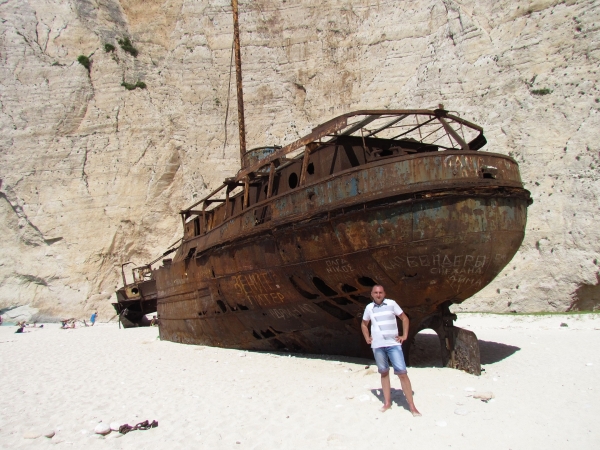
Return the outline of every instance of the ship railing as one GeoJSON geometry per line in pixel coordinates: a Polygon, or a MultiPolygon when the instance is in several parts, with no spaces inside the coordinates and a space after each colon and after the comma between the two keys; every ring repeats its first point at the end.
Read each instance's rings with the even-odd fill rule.
{"type": "Polygon", "coordinates": [[[186,209],[180,212],[185,230],[188,223],[194,220],[194,229],[188,234],[196,236],[204,234],[217,225],[217,219],[214,214],[217,209],[224,206],[223,218],[219,216],[219,223],[227,219],[232,198],[243,194],[242,211],[250,207],[249,186],[256,183],[262,183],[268,178],[266,200],[273,196],[273,184],[276,173],[290,164],[301,164],[300,175],[297,186],[305,185],[307,178],[307,171],[311,154],[341,136],[354,136],[362,139],[365,152],[368,148],[364,141],[374,138],[405,142],[417,142],[444,150],[457,149],[465,151],[477,150],[486,144],[482,128],[440,108],[433,110],[363,110],[341,115],[313,129],[311,133],[284,147],[271,146],[250,150],[247,163],[255,162],[247,168],[240,170],[236,176],[228,179],[216,189],[186,209]],[[256,160],[257,155],[264,155],[263,159],[256,160]],[[409,117],[414,117],[414,121],[405,121],[409,117]]]}

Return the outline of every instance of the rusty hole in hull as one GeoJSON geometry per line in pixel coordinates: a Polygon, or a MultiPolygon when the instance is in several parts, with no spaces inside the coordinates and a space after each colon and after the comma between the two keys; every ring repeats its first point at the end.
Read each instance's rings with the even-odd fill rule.
{"type": "Polygon", "coordinates": [[[344,284],[341,286],[341,290],[345,293],[349,293],[357,291],[358,289],[353,286],[346,284],[344,284]]]}
{"type": "Polygon", "coordinates": [[[358,302],[362,304],[367,305],[370,303],[371,303],[371,299],[365,296],[361,295],[350,295],[351,298],[358,302]]]}
{"type": "Polygon", "coordinates": [[[416,272],[411,274],[404,273],[404,277],[408,278],[412,278],[417,276],[418,272],[417,274],[416,272]]]}
{"type": "Polygon", "coordinates": [[[247,310],[250,309],[246,306],[238,303],[237,305],[240,310],[247,310]]]}
{"type": "Polygon", "coordinates": [[[339,320],[344,320],[353,319],[353,316],[347,312],[337,307],[326,301],[322,301],[324,302],[314,303],[321,308],[326,312],[333,316],[339,320]]]}
{"type": "Polygon", "coordinates": [[[262,340],[263,339],[262,336],[260,336],[254,329],[252,332],[253,337],[258,340],[262,340]]]}
{"type": "Polygon", "coordinates": [[[378,284],[376,281],[369,277],[365,276],[364,276],[357,279],[358,283],[365,287],[372,287],[378,284]]]}
{"type": "Polygon", "coordinates": [[[338,294],[335,290],[334,290],[321,279],[317,277],[313,277],[312,281],[316,288],[322,293],[327,296],[334,296],[338,294]]]}
{"type": "Polygon", "coordinates": [[[219,307],[223,313],[227,312],[227,308],[222,300],[217,300],[216,302],[219,307]]]}
{"type": "Polygon", "coordinates": [[[332,298],[332,299],[336,304],[340,305],[344,305],[353,304],[349,300],[344,297],[334,297],[336,298],[332,298]]]}
{"type": "Polygon", "coordinates": [[[313,175],[315,171],[314,165],[312,162],[308,164],[307,168],[307,172],[309,175],[313,175]]]}
{"type": "Polygon", "coordinates": [[[289,279],[292,285],[300,295],[307,299],[313,300],[319,297],[318,295],[307,291],[300,286],[299,285],[296,281],[293,276],[290,276],[289,279]]]}
{"type": "Polygon", "coordinates": [[[264,338],[270,338],[276,336],[274,332],[269,329],[265,330],[266,331],[261,330],[260,333],[264,338]]]}

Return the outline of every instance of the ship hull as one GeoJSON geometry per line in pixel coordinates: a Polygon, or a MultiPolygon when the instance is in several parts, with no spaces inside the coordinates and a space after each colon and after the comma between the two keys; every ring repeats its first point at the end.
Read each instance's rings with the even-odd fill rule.
{"type": "Polygon", "coordinates": [[[204,247],[200,239],[186,243],[172,263],[155,271],[161,338],[177,342],[252,350],[271,350],[369,357],[370,352],[360,331],[360,323],[373,283],[382,284],[389,298],[397,300],[411,320],[411,336],[444,305],[462,302],[489,284],[516,253],[524,237],[529,193],[522,188],[516,163],[505,155],[457,154],[404,159],[339,175],[316,186],[309,186],[279,200],[279,205],[288,205],[288,209],[274,207],[269,224],[255,222],[252,231],[244,234],[245,217],[232,218],[217,235],[203,237],[214,245],[204,247]],[[480,179],[477,174],[483,165],[502,167],[501,182],[480,179]],[[317,192],[316,202],[294,201],[293,195],[305,198],[317,192]],[[301,218],[294,214],[294,208],[303,208],[301,218]],[[238,237],[231,240],[228,234],[233,229],[238,237]],[[328,211],[318,210],[321,201],[328,211]],[[397,174],[417,177],[411,180],[397,174]]]}

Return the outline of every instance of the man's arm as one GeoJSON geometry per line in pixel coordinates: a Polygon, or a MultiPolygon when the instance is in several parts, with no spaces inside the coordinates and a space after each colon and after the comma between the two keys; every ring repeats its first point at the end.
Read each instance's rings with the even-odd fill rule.
{"type": "Polygon", "coordinates": [[[370,321],[368,320],[363,320],[361,324],[361,329],[364,337],[368,345],[372,343],[372,338],[369,333],[368,325],[370,321]]]}
{"type": "Polygon", "coordinates": [[[405,341],[406,341],[408,337],[409,325],[409,320],[405,313],[404,312],[399,316],[402,322],[402,326],[403,332],[402,336],[400,336],[396,337],[396,341],[400,343],[401,344],[405,341]]]}

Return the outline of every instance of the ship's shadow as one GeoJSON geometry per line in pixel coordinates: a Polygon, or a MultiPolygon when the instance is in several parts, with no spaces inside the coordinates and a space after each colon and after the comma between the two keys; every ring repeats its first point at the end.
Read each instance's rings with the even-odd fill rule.
{"type": "MultiPolygon", "coordinates": [[[[441,355],[440,342],[436,334],[429,329],[424,332],[420,332],[416,337],[410,351],[410,362],[407,367],[416,367],[420,368],[435,367],[443,368],[441,355]]],[[[299,353],[287,351],[258,351],[258,353],[270,354],[279,357],[293,356],[297,358],[309,359],[326,360],[334,362],[349,363],[361,365],[365,365],[365,368],[375,367],[375,363],[373,358],[350,357],[348,356],[319,354],[299,353]]],[[[487,341],[479,339],[480,355],[480,361],[482,365],[492,364],[503,360],[509,357],[521,349],[519,347],[491,341],[487,341]]],[[[403,405],[407,405],[401,390],[397,390],[396,395],[402,398],[403,405]]]]}
{"type": "MultiPolygon", "coordinates": [[[[420,332],[416,337],[410,351],[410,362],[409,367],[417,367],[421,368],[428,367],[442,367],[440,343],[437,335],[433,333],[427,333],[420,332]]],[[[487,341],[479,339],[480,359],[482,365],[494,364],[507,358],[521,349],[515,346],[491,341],[487,341]]]]}

